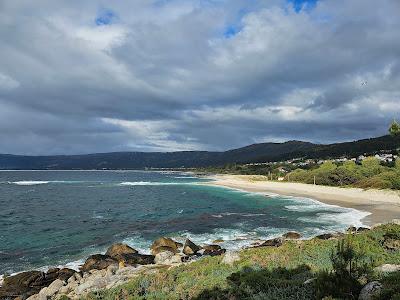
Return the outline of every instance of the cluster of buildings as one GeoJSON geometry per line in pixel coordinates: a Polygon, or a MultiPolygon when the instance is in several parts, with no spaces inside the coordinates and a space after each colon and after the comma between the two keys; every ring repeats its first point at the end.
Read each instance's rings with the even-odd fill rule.
{"type": "Polygon", "coordinates": [[[350,158],[346,157],[342,157],[333,159],[326,160],[322,159],[312,159],[296,158],[284,161],[275,162],[253,163],[246,164],[246,166],[278,166],[278,171],[282,173],[286,173],[290,172],[290,169],[297,168],[306,168],[310,166],[323,164],[324,162],[331,161],[338,164],[343,163],[349,161],[353,161],[359,164],[365,159],[372,156],[379,160],[380,162],[385,163],[394,163],[399,156],[392,153],[384,152],[386,151],[382,151],[374,155],[369,155],[365,154],[350,158]],[[285,165],[291,168],[285,168],[285,165]]]}

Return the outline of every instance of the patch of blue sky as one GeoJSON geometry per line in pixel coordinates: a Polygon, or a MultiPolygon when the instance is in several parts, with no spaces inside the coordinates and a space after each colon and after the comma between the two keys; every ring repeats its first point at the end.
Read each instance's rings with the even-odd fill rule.
{"type": "Polygon", "coordinates": [[[296,12],[298,13],[301,11],[305,10],[305,11],[313,9],[316,5],[318,1],[319,0],[287,0],[293,7],[296,12]]]}
{"type": "Polygon", "coordinates": [[[114,23],[117,19],[118,18],[116,14],[112,10],[108,9],[102,9],[98,14],[95,19],[95,22],[97,26],[109,25],[110,24],[114,23]]]}
{"type": "Polygon", "coordinates": [[[236,35],[240,30],[234,26],[227,26],[225,29],[224,33],[223,34],[225,38],[230,38],[236,35]]]}
{"type": "Polygon", "coordinates": [[[238,11],[236,15],[233,19],[231,23],[230,23],[224,28],[223,35],[226,38],[231,38],[238,34],[241,31],[243,27],[242,22],[242,18],[247,14],[251,12],[252,11],[248,8],[243,8],[238,11]]]}

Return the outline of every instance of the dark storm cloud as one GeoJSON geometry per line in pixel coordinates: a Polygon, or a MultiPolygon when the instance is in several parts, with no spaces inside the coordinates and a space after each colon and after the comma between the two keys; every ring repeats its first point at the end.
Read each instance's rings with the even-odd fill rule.
{"type": "Polygon", "coordinates": [[[371,0],[269,1],[224,0],[212,1],[191,0],[149,1],[90,1],[80,2],[43,0],[34,2],[4,0],[0,4],[0,153],[42,154],[99,152],[129,150],[158,150],[226,149],[256,142],[300,139],[321,142],[348,140],[384,134],[391,119],[400,115],[400,5],[398,0],[375,1],[371,0]]]}

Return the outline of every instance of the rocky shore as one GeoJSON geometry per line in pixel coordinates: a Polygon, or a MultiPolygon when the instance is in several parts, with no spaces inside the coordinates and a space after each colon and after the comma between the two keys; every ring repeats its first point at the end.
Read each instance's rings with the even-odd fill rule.
{"type": "MultiPolygon", "coordinates": [[[[89,256],[78,272],[67,268],[57,269],[59,268],[50,269],[46,272],[34,271],[23,272],[12,276],[5,277],[0,284],[0,299],[42,300],[49,299],[79,299],[91,292],[103,289],[110,289],[125,283],[136,277],[157,272],[161,269],[167,269],[193,262],[205,256],[224,256],[220,262],[231,265],[240,259],[239,252],[227,251],[217,244],[205,245],[197,245],[188,239],[183,244],[166,237],[161,237],[153,242],[150,255],[140,253],[128,245],[119,243],[113,245],[103,254],[97,254],[89,256]]],[[[301,234],[294,232],[287,232],[284,236],[264,241],[258,241],[251,245],[250,248],[271,247],[280,247],[288,240],[297,240],[301,238],[301,234]]],[[[323,234],[314,238],[324,240],[337,239],[346,234],[336,232],[323,234]]],[[[383,245],[389,249],[400,249],[399,241],[388,239],[383,245]]],[[[350,227],[346,233],[355,234],[370,230],[363,227],[350,227]]],[[[395,267],[400,269],[400,265],[395,267]]]]}
{"type": "Polygon", "coordinates": [[[50,269],[46,272],[36,271],[29,271],[6,277],[0,283],[0,299],[43,300],[51,298],[59,298],[64,295],[71,299],[77,299],[93,291],[120,285],[135,277],[157,271],[161,268],[169,268],[193,261],[203,256],[213,256],[225,254],[226,250],[215,244],[199,246],[188,239],[184,244],[175,241],[170,238],[162,237],[154,241],[150,249],[152,255],[142,254],[128,245],[119,243],[109,247],[105,254],[95,254],[90,256],[80,268],[80,272],[67,268],[60,269],[58,268],[50,269]]]}

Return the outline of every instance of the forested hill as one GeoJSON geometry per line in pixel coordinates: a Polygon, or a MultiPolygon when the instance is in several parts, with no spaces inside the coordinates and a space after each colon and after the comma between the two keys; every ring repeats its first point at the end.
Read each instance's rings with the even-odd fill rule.
{"type": "Polygon", "coordinates": [[[371,153],[383,150],[394,150],[400,147],[400,137],[383,136],[376,138],[366,139],[357,141],[324,145],[298,141],[291,141],[283,143],[261,143],[223,152],[192,151],[174,152],[122,152],[79,155],[35,156],[23,156],[6,154],[0,155],[0,169],[142,169],[147,167],[158,168],[169,168],[219,166],[229,163],[243,163],[277,161],[300,157],[311,158],[330,158],[339,157],[344,155],[352,157],[366,153],[371,153]]]}

